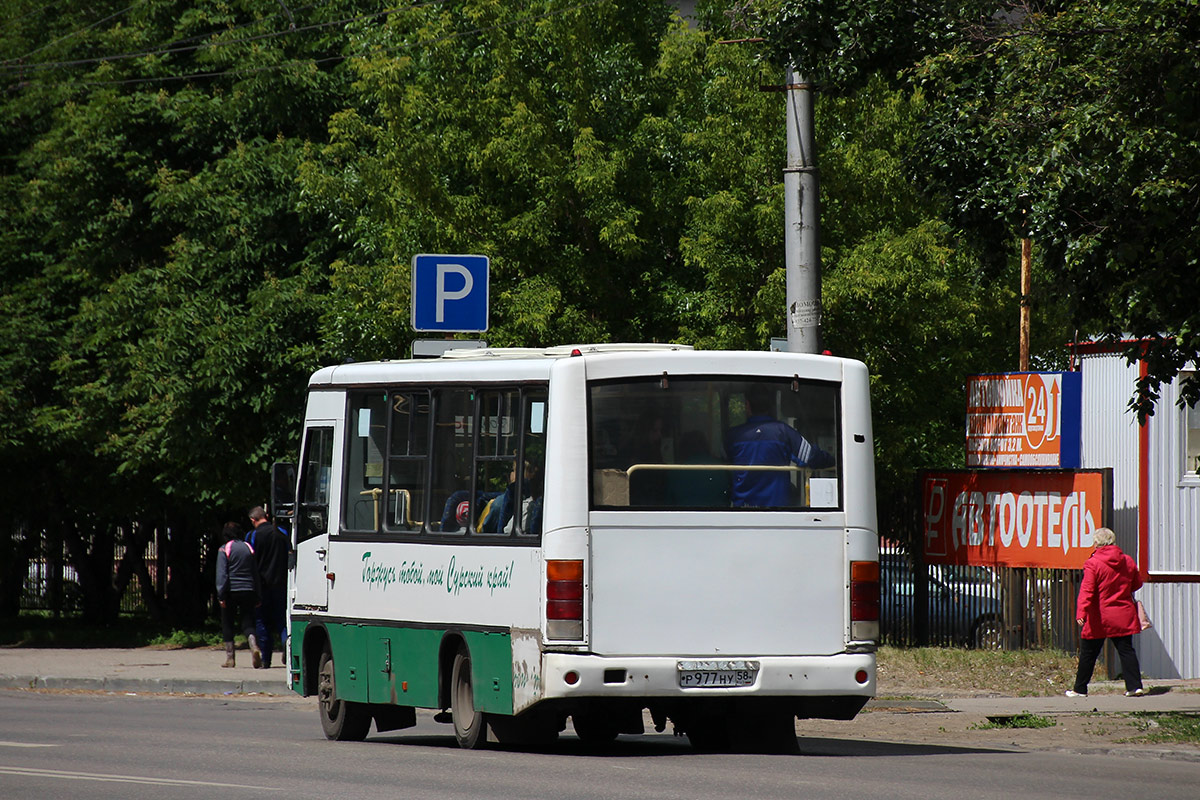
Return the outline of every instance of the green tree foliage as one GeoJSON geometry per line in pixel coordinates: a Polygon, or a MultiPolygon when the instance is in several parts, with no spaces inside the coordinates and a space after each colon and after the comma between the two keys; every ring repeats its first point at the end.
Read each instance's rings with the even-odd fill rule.
{"type": "MultiPolygon", "coordinates": [[[[1116,338],[1131,334],[1146,345],[1129,348],[1129,357],[1145,356],[1150,371],[1131,402],[1141,418],[1153,413],[1160,384],[1174,380],[1181,368],[1200,359],[1200,142],[1195,134],[1200,127],[1200,9],[1195,4],[1141,0],[1111,3],[1081,2],[1046,8],[1032,7],[976,30],[966,41],[925,61],[917,77],[938,97],[937,112],[931,115],[921,151],[935,188],[954,198],[957,217],[985,236],[995,236],[996,226],[1027,231],[1042,250],[1080,331],[1116,338]]],[[[1185,399],[1195,403],[1200,387],[1193,378],[1184,383],[1185,399]]]]}
{"type": "MultiPolygon", "coordinates": [[[[101,618],[115,609],[114,562],[117,539],[140,550],[142,528],[170,526],[174,551],[194,568],[204,534],[263,498],[265,466],[293,445],[297,404],[307,373],[321,361],[317,303],[335,241],[301,214],[295,177],[305,143],[323,134],[342,87],[342,36],[330,37],[325,26],[297,31],[282,5],[252,2],[187,5],[156,0],[134,4],[62,3],[9,2],[0,41],[1,125],[17,134],[5,138],[0,253],[4,259],[0,329],[0,437],[5,455],[0,487],[17,511],[10,523],[54,530],[68,549],[90,600],[84,607],[101,618]]],[[[362,14],[349,4],[324,5],[319,23],[362,14]]]]}
{"type": "MultiPolygon", "coordinates": [[[[870,367],[875,423],[878,497],[882,529],[887,536],[910,536],[915,470],[962,466],[964,448],[963,416],[966,375],[1017,368],[1017,238],[1001,245],[1001,269],[985,270],[986,254],[949,223],[946,203],[920,190],[907,159],[931,109],[923,91],[896,79],[897,65],[918,52],[920,42],[937,40],[937,31],[918,41],[910,36],[912,7],[827,3],[819,6],[788,4],[772,18],[769,6],[729,15],[728,37],[769,35],[768,52],[783,61],[777,31],[787,23],[815,26],[821,33],[786,41],[813,49],[800,51],[804,72],[822,79],[816,102],[816,136],[821,186],[822,281],[824,342],[837,354],[861,359],[870,367]]],[[[760,318],[775,320],[775,310],[784,307],[785,275],[778,254],[773,274],[760,296],[760,318]]],[[[1041,364],[1065,339],[1061,326],[1048,324],[1036,329],[1035,346],[1041,364]]],[[[773,186],[773,196],[780,199],[771,214],[772,241],[781,235],[781,187],[773,186]]]]}
{"type": "Polygon", "coordinates": [[[331,144],[313,153],[303,172],[310,207],[328,216],[352,252],[334,273],[339,286],[368,288],[383,305],[359,306],[346,291],[332,310],[348,356],[395,355],[395,344],[406,337],[410,259],[416,252],[476,252],[492,257],[491,342],[530,345],[588,340],[670,338],[674,333],[672,308],[664,307],[663,283],[677,280],[670,252],[678,225],[673,211],[655,201],[669,169],[652,118],[662,108],[670,88],[655,72],[659,42],[670,24],[669,8],[657,0],[628,0],[572,6],[542,0],[517,7],[494,0],[469,0],[451,5],[432,4],[400,11],[367,38],[367,56],[354,62],[357,78],[349,107],[331,120],[331,144]]]}
{"type": "MultiPolygon", "coordinates": [[[[1141,418],[1153,413],[1160,386],[1200,356],[1200,318],[1197,276],[1200,155],[1197,139],[1200,83],[1200,11],[1195,4],[1160,0],[936,6],[912,6],[887,0],[855,4],[853,10],[837,0],[789,0],[772,27],[775,53],[798,53],[831,79],[854,78],[872,64],[876,52],[888,53],[890,74],[904,74],[929,97],[929,110],[909,163],[921,186],[945,200],[951,221],[973,235],[992,268],[1005,263],[1003,242],[1023,233],[1031,236],[1069,330],[1116,339],[1133,336],[1126,355],[1145,359],[1149,369],[1130,402],[1141,418]],[[903,42],[881,31],[880,23],[903,18],[903,42]]],[[[1190,376],[1183,383],[1183,399],[1195,403],[1200,387],[1190,376]]]]}
{"type": "MultiPolygon", "coordinates": [[[[755,43],[720,44],[746,35],[744,7],[719,1],[699,4],[705,28],[687,27],[659,0],[593,2],[462,0],[387,9],[344,0],[301,8],[264,0],[85,4],[0,0],[0,123],[7,132],[0,144],[0,494],[6,502],[14,576],[31,556],[21,531],[45,531],[53,547],[67,547],[95,614],[106,617],[138,565],[118,553],[139,552],[152,530],[171,531],[173,597],[203,598],[199,542],[225,519],[262,500],[267,464],[293,447],[306,375],[322,363],[403,355],[409,346],[409,263],[418,252],[474,252],[492,256],[491,341],[499,345],[632,340],[682,341],[702,347],[761,349],[783,329],[783,96],[760,90],[783,75],[755,43]]],[[[932,113],[922,92],[870,77],[863,70],[818,104],[825,230],[826,339],[837,354],[862,358],[874,372],[878,458],[885,506],[900,503],[913,468],[961,463],[961,386],[965,373],[995,369],[1002,337],[1016,323],[1010,266],[997,272],[944,221],[946,207],[915,191],[902,157],[932,113]]]]}
{"type": "Polygon", "coordinates": [[[824,287],[829,344],[866,362],[871,370],[882,470],[904,476],[898,491],[908,491],[913,466],[957,466],[962,464],[965,375],[1015,367],[1017,307],[1011,273],[996,280],[983,273],[976,252],[957,237],[908,181],[902,158],[905,140],[917,129],[927,108],[921,96],[889,88],[876,80],[850,98],[824,98],[827,122],[821,129],[830,145],[822,166],[830,186],[824,217],[832,244],[824,252],[828,265],[824,287]]]}

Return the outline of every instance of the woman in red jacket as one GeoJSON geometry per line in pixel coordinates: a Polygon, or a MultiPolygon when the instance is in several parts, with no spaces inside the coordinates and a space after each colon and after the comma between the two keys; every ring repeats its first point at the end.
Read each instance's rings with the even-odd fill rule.
{"type": "Polygon", "coordinates": [[[1138,659],[1132,644],[1132,636],[1142,630],[1132,593],[1143,585],[1136,564],[1115,545],[1115,533],[1109,528],[1100,528],[1094,532],[1094,552],[1085,562],[1083,577],[1077,601],[1077,623],[1082,626],[1079,662],[1074,688],[1065,692],[1068,697],[1086,697],[1096,660],[1106,639],[1112,639],[1121,661],[1127,696],[1141,696],[1145,694],[1142,684],[1138,659]]]}

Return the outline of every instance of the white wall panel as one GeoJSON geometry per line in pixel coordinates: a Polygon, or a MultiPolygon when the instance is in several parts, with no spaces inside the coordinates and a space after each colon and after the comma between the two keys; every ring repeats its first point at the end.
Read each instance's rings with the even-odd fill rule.
{"type": "Polygon", "coordinates": [[[1123,550],[1134,556],[1138,540],[1138,428],[1134,415],[1124,410],[1137,376],[1136,366],[1127,366],[1123,357],[1107,355],[1082,357],[1082,402],[1081,465],[1087,469],[1113,468],[1113,529],[1123,550]]]}
{"type": "Polygon", "coordinates": [[[1154,622],[1154,627],[1134,638],[1145,678],[1200,678],[1200,584],[1171,579],[1200,573],[1200,478],[1185,471],[1183,415],[1175,405],[1176,386],[1165,386],[1154,417],[1148,422],[1149,464],[1140,464],[1138,424],[1126,407],[1138,376],[1138,366],[1126,364],[1124,357],[1116,354],[1082,355],[1083,396],[1082,431],[1082,466],[1093,469],[1109,467],[1113,468],[1113,525],[1120,546],[1149,571],[1152,578],[1139,593],[1154,622]],[[1138,553],[1139,477],[1142,469],[1148,470],[1148,538],[1146,552],[1138,553]]]}
{"type": "Polygon", "coordinates": [[[1143,675],[1149,678],[1195,678],[1200,676],[1200,583],[1171,583],[1155,582],[1145,585],[1138,595],[1145,605],[1153,622],[1153,627],[1134,638],[1143,675]]]}

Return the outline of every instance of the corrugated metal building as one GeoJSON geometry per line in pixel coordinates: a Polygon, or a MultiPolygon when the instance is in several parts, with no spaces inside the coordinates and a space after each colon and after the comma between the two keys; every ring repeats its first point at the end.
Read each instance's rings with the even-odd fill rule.
{"type": "Polygon", "coordinates": [[[1076,345],[1082,376],[1082,468],[1113,468],[1113,526],[1120,548],[1136,558],[1145,584],[1139,594],[1155,625],[1134,639],[1145,678],[1200,678],[1200,446],[1200,405],[1193,409],[1177,407],[1178,384],[1164,387],[1154,415],[1141,427],[1126,406],[1142,369],[1141,363],[1127,364],[1123,355],[1095,344],[1076,345]]]}

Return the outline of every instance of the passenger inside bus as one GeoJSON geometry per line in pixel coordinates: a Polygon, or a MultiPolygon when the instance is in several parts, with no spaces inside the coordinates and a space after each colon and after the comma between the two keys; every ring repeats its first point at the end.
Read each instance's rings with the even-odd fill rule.
{"type": "MultiPolygon", "coordinates": [[[[486,533],[513,532],[515,525],[514,517],[518,504],[515,499],[518,490],[516,468],[514,463],[509,476],[509,485],[503,493],[488,502],[481,515],[477,530],[486,533]]],[[[520,504],[522,529],[525,533],[535,534],[540,531],[540,525],[542,494],[542,477],[540,465],[532,461],[527,460],[524,465],[520,491],[522,496],[520,504]]]]}
{"type": "MultiPolygon", "coordinates": [[[[455,532],[469,524],[470,504],[467,502],[471,493],[466,489],[453,492],[444,504],[440,531],[445,532],[455,532]]],[[[475,508],[486,508],[492,501],[502,496],[505,492],[476,492],[475,508]]],[[[482,529],[477,525],[476,530],[482,529]]]]}
{"type": "MultiPolygon", "coordinates": [[[[790,425],[773,418],[774,394],[767,386],[755,386],[746,394],[748,417],[746,422],[729,430],[726,439],[726,449],[735,464],[749,466],[770,466],[785,467],[791,464],[816,469],[833,466],[835,458],[811,443],[790,425]]],[[[731,487],[733,507],[786,507],[794,504],[791,497],[792,485],[789,470],[746,470],[734,472],[731,487]]]]}
{"type": "MultiPolygon", "coordinates": [[[[516,525],[514,517],[518,504],[515,499],[518,490],[516,468],[514,463],[509,472],[508,485],[504,491],[477,491],[474,507],[477,511],[477,518],[472,530],[481,533],[513,533],[516,525]]],[[[541,465],[535,461],[526,461],[521,482],[521,528],[523,533],[535,535],[540,534],[543,480],[541,465]]],[[[451,494],[444,505],[441,520],[441,532],[454,532],[467,527],[470,511],[468,490],[458,490],[451,494]]]]}

